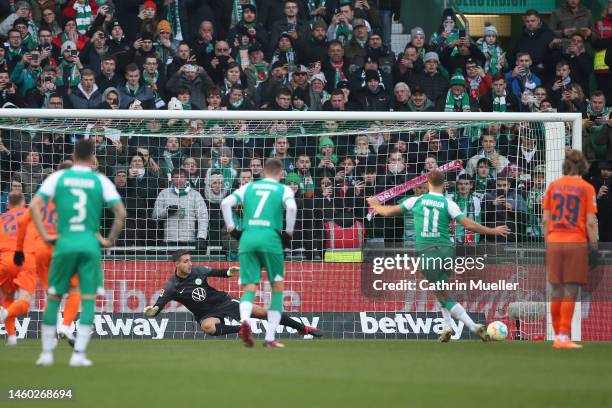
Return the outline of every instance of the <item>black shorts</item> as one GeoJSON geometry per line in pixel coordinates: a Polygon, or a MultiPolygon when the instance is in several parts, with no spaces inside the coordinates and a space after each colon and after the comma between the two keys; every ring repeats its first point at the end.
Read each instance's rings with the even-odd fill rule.
{"type": "Polygon", "coordinates": [[[237,299],[230,298],[225,300],[218,305],[214,309],[203,315],[196,317],[197,322],[201,325],[201,321],[210,318],[218,318],[223,323],[225,317],[239,321],[240,321],[240,312],[239,307],[240,301],[237,299]]]}

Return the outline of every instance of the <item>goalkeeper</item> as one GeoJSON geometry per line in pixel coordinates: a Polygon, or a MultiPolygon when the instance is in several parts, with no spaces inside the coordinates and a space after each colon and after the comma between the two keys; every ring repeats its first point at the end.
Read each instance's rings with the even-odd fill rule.
{"type": "MultiPolygon", "coordinates": [[[[208,277],[229,277],[239,274],[239,267],[231,267],[227,269],[213,269],[206,266],[193,266],[190,253],[186,250],[177,250],[172,256],[176,268],[174,275],[169,278],[156,302],[153,306],[147,306],[144,311],[146,317],[153,318],[162,310],[167,303],[173,300],[183,304],[194,316],[205,333],[212,336],[218,336],[237,333],[240,326],[225,325],[224,318],[228,317],[240,321],[239,300],[233,298],[226,292],[218,290],[210,285],[207,280],[208,277]]],[[[322,337],[321,331],[313,327],[307,326],[282,313],[280,324],[297,330],[300,335],[311,335],[315,337],[322,337]]],[[[254,306],[252,317],[263,319],[267,319],[267,310],[258,306],[254,306]]]]}

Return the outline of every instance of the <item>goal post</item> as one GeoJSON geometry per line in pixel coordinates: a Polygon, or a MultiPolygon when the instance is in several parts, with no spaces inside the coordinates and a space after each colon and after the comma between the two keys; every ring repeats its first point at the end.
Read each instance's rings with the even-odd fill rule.
{"type": "MultiPolygon", "coordinates": [[[[422,190],[424,173],[436,166],[447,174],[447,196],[455,200],[464,173],[472,183],[465,209],[489,225],[497,222],[491,206],[498,180],[506,180],[511,204],[505,216],[517,229],[511,242],[489,241],[459,231],[456,225],[451,225],[454,240],[476,252],[492,246],[495,260],[487,267],[495,281],[515,282],[522,291],[495,293],[482,289],[456,294],[479,322],[502,320],[514,329],[514,318],[507,313],[511,302],[546,302],[546,292],[538,292],[543,278],[542,236],[539,229],[542,189],[560,175],[566,146],[582,149],[582,126],[580,114],[552,113],[339,112],[76,110],[3,109],[0,113],[0,130],[3,142],[13,155],[9,165],[2,167],[2,192],[9,191],[15,179],[30,196],[43,178],[61,161],[70,158],[70,145],[80,138],[94,138],[100,170],[118,184],[128,207],[128,231],[118,246],[104,252],[105,295],[98,300],[95,330],[99,337],[152,338],[199,338],[204,336],[188,313],[179,305],[172,302],[157,321],[143,318],[142,308],[154,301],[173,268],[169,254],[178,247],[191,248],[196,262],[225,267],[237,261],[237,243],[224,233],[218,201],[239,186],[249,174],[258,176],[257,158],[280,157],[285,167],[284,182],[296,188],[301,207],[298,236],[286,254],[286,287],[283,306],[294,318],[322,328],[333,338],[435,338],[441,327],[440,311],[430,292],[407,289],[372,293],[371,259],[381,250],[386,254],[413,250],[413,221],[408,217],[384,218],[367,213],[366,197],[380,194],[388,204],[396,204],[422,190]],[[180,204],[184,193],[191,201],[169,215],[166,199],[176,193],[180,204]],[[172,178],[178,168],[185,169],[186,187],[176,187],[172,178]],[[537,275],[537,287],[531,287],[531,272],[537,275]],[[490,152],[483,147],[486,139],[494,146],[490,152]],[[478,163],[485,163],[480,176],[478,163]]],[[[546,338],[549,324],[544,316],[519,316],[522,339],[546,338]]],[[[26,334],[35,337],[45,296],[39,290],[26,334]]],[[[240,297],[237,279],[212,279],[212,285],[240,297]]],[[[263,282],[256,300],[265,306],[269,303],[269,285],[263,282]]],[[[581,320],[575,318],[575,331],[580,334],[581,320]]],[[[464,328],[457,336],[465,339],[470,335],[464,328]]],[[[256,332],[264,329],[264,323],[255,324],[256,332]]],[[[284,327],[281,335],[296,335],[284,327]]]]}

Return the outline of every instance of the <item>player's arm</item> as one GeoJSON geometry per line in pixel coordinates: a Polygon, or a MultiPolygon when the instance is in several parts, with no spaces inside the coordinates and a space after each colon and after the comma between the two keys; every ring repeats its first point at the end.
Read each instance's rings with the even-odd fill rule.
{"type": "Polygon", "coordinates": [[[378,199],[375,197],[371,197],[366,200],[372,209],[378,214],[385,217],[396,216],[402,215],[403,211],[399,205],[386,206],[379,203],[378,199]]]}
{"type": "Polygon", "coordinates": [[[504,225],[498,226],[494,228],[487,227],[477,222],[466,216],[457,221],[465,228],[473,232],[482,234],[487,235],[496,235],[507,236],[511,231],[508,226],[504,225]]]}
{"type": "Polygon", "coordinates": [[[590,248],[593,250],[597,250],[598,246],[598,223],[597,218],[595,213],[587,213],[587,219],[586,224],[587,232],[590,248]]]}
{"type": "Polygon", "coordinates": [[[163,309],[167,303],[173,300],[174,290],[174,286],[169,278],[153,306],[146,306],[143,312],[147,318],[153,318],[159,314],[163,309]]]}
{"type": "Polygon", "coordinates": [[[18,223],[17,232],[16,246],[13,260],[15,265],[19,266],[23,264],[25,257],[23,252],[24,248],[24,244],[27,228],[31,221],[31,216],[29,212],[26,212],[20,219],[18,223]]]}
{"type": "Polygon", "coordinates": [[[104,238],[98,233],[98,239],[102,247],[107,248],[113,246],[123,229],[125,223],[126,213],[125,207],[115,186],[106,176],[100,176],[103,189],[103,197],[105,202],[112,210],[114,217],[112,226],[108,237],[104,238]]]}
{"type": "Polygon", "coordinates": [[[542,222],[543,228],[544,237],[547,237],[549,232],[550,222],[549,223],[550,211],[548,210],[543,210],[542,222]]]}
{"type": "Polygon", "coordinates": [[[243,202],[244,196],[246,189],[246,185],[241,187],[237,190],[228,196],[223,199],[221,203],[221,208],[227,232],[229,232],[232,237],[236,239],[240,239],[241,232],[237,230],[233,220],[232,213],[232,208],[243,202]]]}
{"type": "Polygon", "coordinates": [[[285,187],[285,191],[283,199],[283,203],[285,207],[286,224],[285,229],[286,233],[292,236],[294,229],[296,221],[297,213],[297,204],[295,200],[293,191],[290,187],[285,187]]]}
{"type": "Polygon", "coordinates": [[[224,268],[216,268],[202,267],[206,269],[202,271],[206,277],[215,277],[228,278],[239,274],[240,268],[237,266],[232,266],[226,269],[224,268]]]}
{"type": "Polygon", "coordinates": [[[48,245],[51,245],[57,238],[57,236],[52,236],[48,234],[44,226],[41,211],[45,204],[45,200],[42,195],[36,194],[32,199],[29,206],[29,210],[32,221],[34,224],[44,242],[48,245]]]}

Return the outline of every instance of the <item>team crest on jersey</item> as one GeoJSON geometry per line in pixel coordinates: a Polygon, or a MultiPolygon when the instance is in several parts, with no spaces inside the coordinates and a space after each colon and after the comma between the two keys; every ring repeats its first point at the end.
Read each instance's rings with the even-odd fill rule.
{"type": "Polygon", "coordinates": [[[205,300],[207,295],[205,289],[201,287],[198,287],[193,290],[191,295],[193,300],[197,302],[200,302],[205,300]]]}
{"type": "Polygon", "coordinates": [[[201,285],[202,284],[202,280],[201,278],[197,278],[195,281],[196,286],[197,285],[201,285]]]}

